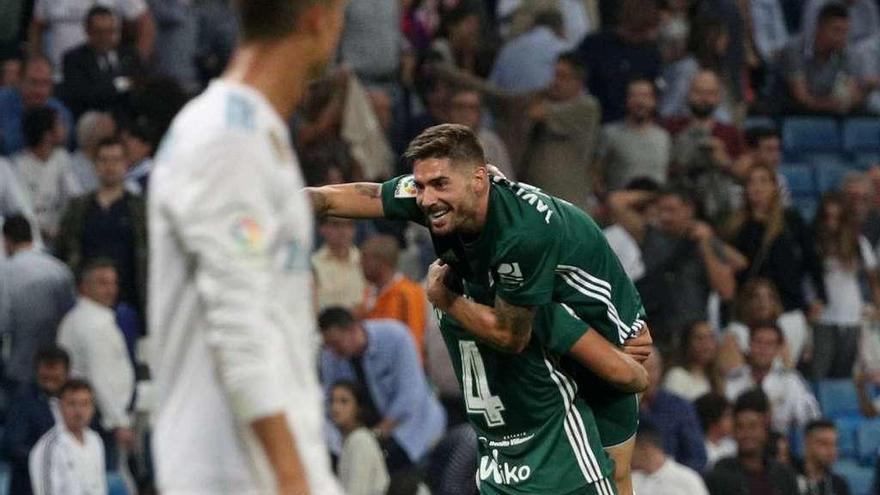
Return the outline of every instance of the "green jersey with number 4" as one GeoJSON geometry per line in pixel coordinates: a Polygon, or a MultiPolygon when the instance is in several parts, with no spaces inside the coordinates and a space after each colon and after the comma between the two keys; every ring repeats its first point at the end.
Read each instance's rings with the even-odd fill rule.
{"type": "Polygon", "coordinates": [[[469,419],[478,436],[479,460],[476,476],[482,494],[565,494],[612,495],[616,493],[609,479],[614,466],[602,449],[591,410],[577,394],[577,384],[559,366],[559,358],[588,330],[585,325],[559,305],[545,305],[537,310],[532,341],[519,356],[500,352],[475,339],[448,316],[441,318],[441,330],[461,386],[469,419]]]}

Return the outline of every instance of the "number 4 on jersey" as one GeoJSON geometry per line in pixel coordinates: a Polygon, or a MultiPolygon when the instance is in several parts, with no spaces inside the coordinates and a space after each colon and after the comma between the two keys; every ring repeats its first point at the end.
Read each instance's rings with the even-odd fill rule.
{"type": "Polygon", "coordinates": [[[504,406],[498,396],[493,396],[490,392],[483,359],[475,342],[471,341],[459,341],[462,366],[462,378],[466,408],[469,414],[481,413],[484,417],[488,426],[493,427],[505,425],[501,412],[505,410],[504,406]]]}

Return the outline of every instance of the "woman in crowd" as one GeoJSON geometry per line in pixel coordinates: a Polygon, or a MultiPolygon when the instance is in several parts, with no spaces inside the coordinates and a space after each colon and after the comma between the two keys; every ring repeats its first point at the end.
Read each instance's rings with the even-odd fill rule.
{"type": "Polygon", "coordinates": [[[689,326],[684,333],[681,343],[682,354],[679,366],[674,366],[667,372],[664,382],[664,389],[692,401],[701,396],[714,390],[724,390],[719,385],[720,376],[715,366],[717,347],[714,332],[709,324],[704,321],[698,321],[689,326]]]}
{"type": "MultiPolygon", "coordinates": [[[[727,228],[728,238],[732,245],[749,259],[749,266],[738,274],[738,284],[743,285],[756,277],[764,277],[770,280],[778,291],[784,314],[790,319],[792,327],[798,320],[800,328],[788,328],[786,339],[796,339],[807,332],[806,316],[817,318],[825,295],[821,271],[812,241],[802,219],[796,211],[784,209],[776,173],[770,167],[755,165],[746,175],[744,208],[732,215],[727,228]],[[804,288],[804,281],[809,281],[817,288],[815,296],[808,301],[804,288]]],[[[793,347],[798,342],[789,342],[793,347]]]]}
{"type": "Polygon", "coordinates": [[[880,286],[877,274],[877,260],[870,243],[860,232],[853,213],[847,207],[843,197],[837,193],[830,193],[822,198],[815,220],[814,236],[817,252],[821,261],[824,286],[827,301],[813,333],[814,349],[812,360],[812,378],[816,380],[827,378],[850,378],[856,357],[860,332],[866,309],[866,303],[877,305],[880,300],[880,286]],[[861,280],[867,280],[869,298],[863,296],[861,280]]]}
{"type": "Polygon", "coordinates": [[[365,405],[362,392],[354,383],[343,381],[335,383],[331,391],[330,404],[330,416],[333,423],[341,432],[343,439],[342,451],[339,457],[338,474],[342,486],[349,495],[384,495],[389,487],[390,479],[382,451],[376,439],[364,425],[365,405]]]}

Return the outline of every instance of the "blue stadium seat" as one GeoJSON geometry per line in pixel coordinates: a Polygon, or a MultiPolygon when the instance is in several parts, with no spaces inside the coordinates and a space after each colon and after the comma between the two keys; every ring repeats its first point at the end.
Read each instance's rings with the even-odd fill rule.
{"type": "Polygon", "coordinates": [[[842,152],[840,131],[837,123],[834,119],[826,118],[798,117],[784,119],[782,127],[782,137],[784,152],[787,157],[799,157],[806,153],[837,153],[842,152]]]}
{"type": "Polygon", "coordinates": [[[852,495],[871,495],[873,488],[873,468],[864,467],[855,462],[846,460],[845,459],[834,464],[833,471],[844,478],[849,486],[852,495]]]}
{"type": "Polygon", "coordinates": [[[856,441],[859,459],[865,464],[869,464],[876,461],[878,452],[880,449],[880,420],[865,420],[858,426],[856,441]]]}
{"type": "Polygon", "coordinates": [[[843,146],[844,150],[851,153],[862,152],[867,152],[880,153],[880,119],[874,118],[852,118],[846,120],[843,125],[843,146]]]}
{"type": "Polygon", "coordinates": [[[858,428],[864,420],[860,416],[849,415],[851,416],[839,417],[833,420],[838,432],[838,453],[841,458],[857,460],[858,456],[857,436],[858,428]]]}
{"type": "Polygon", "coordinates": [[[803,458],[804,450],[804,428],[802,427],[794,426],[789,429],[788,438],[790,450],[792,456],[799,459],[803,458]]]}
{"type": "Polygon", "coordinates": [[[820,167],[829,164],[838,164],[847,162],[848,160],[846,155],[842,153],[816,152],[807,152],[801,154],[801,161],[815,167],[820,167]]]}
{"type": "Polygon", "coordinates": [[[120,474],[116,472],[107,472],[108,495],[129,495],[128,489],[126,485],[124,480],[120,474]]]}
{"type": "Polygon", "coordinates": [[[853,169],[841,163],[827,163],[816,167],[816,180],[819,193],[823,194],[826,192],[837,188],[845,175],[853,169]]]}
{"type": "Polygon", "coordinates": [[[757,128],[764,128],[777,129],[778,127],[777,123],[770,117],[758,116],[751,117],[747,117],[744,122],[743,126],[746,131],[757,128]]]}
{"type": "Polygon", "coordinates": [[[828,379],[817,382],[817,396],[819,403],[821,409],[827,417],[834,418],[846,416],[860,416],[860,409],[855,385],[851,379],[828,379]]]}
{"type": "Polygon", "coordinates": [[[3,462],[0,465],[0,495],[9,495],[9,490],[10,476],[9,467],[7,463],[3,462]]]}
{"type": "Polygon", "coordinates": [[[787,181],[790,192],[795,198],[808,197],[815,197],[816,193],[816,186],[813,167],[809,165],[801,163],[792,163],[780,165],[779,172],[784,175],[787,181]]]}

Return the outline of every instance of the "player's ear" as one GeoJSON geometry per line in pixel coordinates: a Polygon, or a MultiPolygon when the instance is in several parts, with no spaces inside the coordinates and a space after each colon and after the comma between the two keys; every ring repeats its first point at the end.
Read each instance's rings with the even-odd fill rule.
{"type": "Polygon", "coordinates": [[[472,177],[474,186],[478,191],[482,191],[483,189],[488,187],[489,181],[489,176],[487,167],[484,165],[474,167],[472,177]]]}

